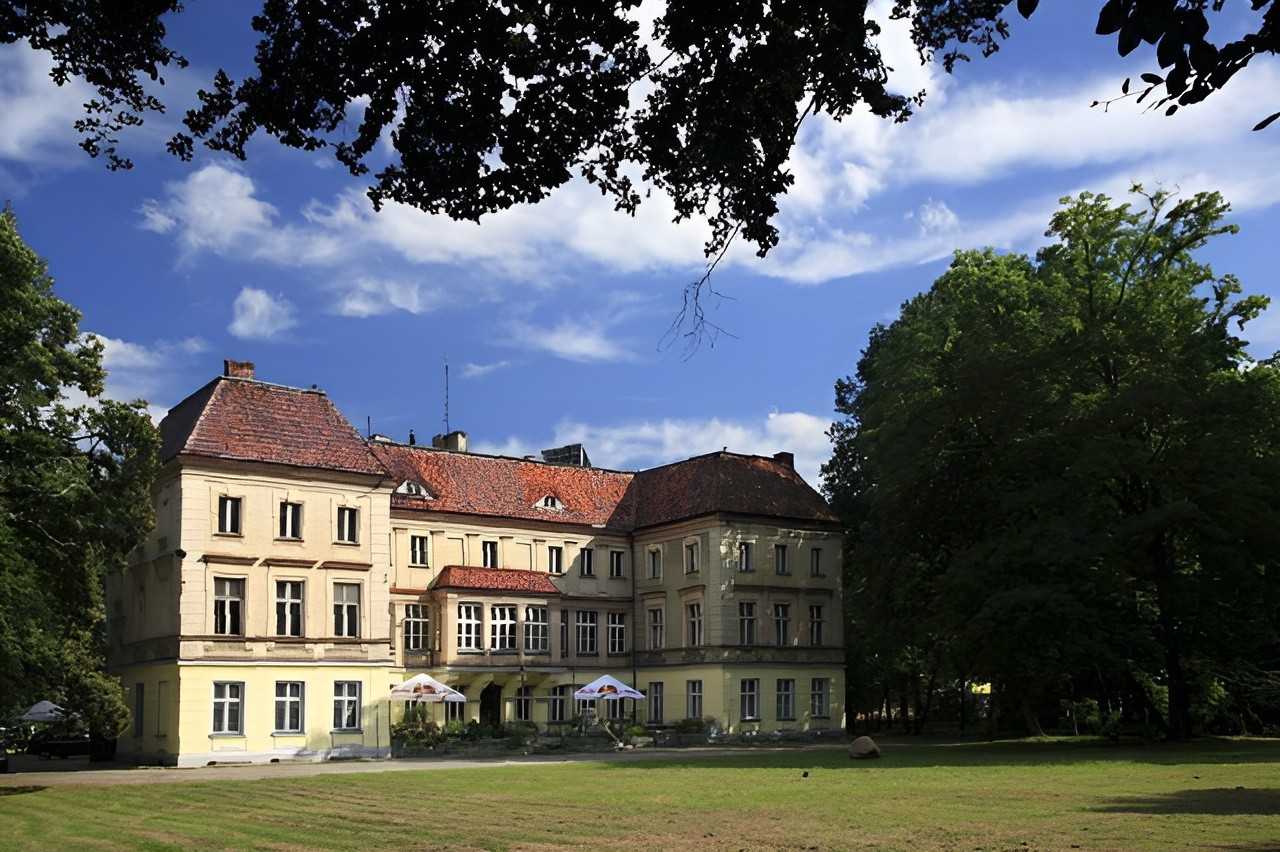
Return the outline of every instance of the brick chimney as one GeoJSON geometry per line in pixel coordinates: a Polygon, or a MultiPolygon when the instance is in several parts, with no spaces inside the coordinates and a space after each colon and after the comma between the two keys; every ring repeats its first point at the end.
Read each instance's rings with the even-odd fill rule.
{"type": "Polygon", "coordinates": [[[227,359],[224,362],[224,376],[253,380],[255,377],[255,366],[253,362],[245,361],[238,361],[227,359]]]}
{"type": "Polygon", "coordinates": [[[794,455],[792,452],[782,451],[774,454],[773,458],[777,462],[789,468],[794,470],[795,465],[794,460],[794,455]]]}

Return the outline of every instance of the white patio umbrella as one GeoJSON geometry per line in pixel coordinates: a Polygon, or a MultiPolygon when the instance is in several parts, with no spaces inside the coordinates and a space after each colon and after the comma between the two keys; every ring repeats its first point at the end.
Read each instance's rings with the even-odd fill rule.
{"type": "Polygon", "coordinates": [[[24,721],[41,722],[50,722],[61,721],[66,718],[66,711],[61,707],[48,700],[43,700],[33,705],[20,719],[24,721]]]}
{"type": "MultiPolygon", "coordinates": [[[[632,687],[609,675],[603,675],[574,692],[574,698],[580,700],[598,700],[613,701],[625,699],[643,700],[645,695],[632,687]]],[[[618,748],[622,748],[623,744],[597,715],[596,721],[614,741],[618,748]]]]}
{"type": "Polygon", "coordinates": [[[466,695],[424,673],[415,676],[393,687],[390,696],[392,700],[400,700],[412,702],[463,702],[467,700],[466,695]]]}

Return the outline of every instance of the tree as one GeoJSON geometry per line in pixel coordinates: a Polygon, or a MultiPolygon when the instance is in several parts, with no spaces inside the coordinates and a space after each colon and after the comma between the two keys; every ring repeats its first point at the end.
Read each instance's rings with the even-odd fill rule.
{"type": "Polygon", "coordinates": [[[1229,207],[1214,193],[1179,201],[1135,188],[1146,203],[1140,210],[1089,193],[1065,201],[1047,232],[1055,241],[1033,258],[963,251],[930,290],[906,303],[897,322],[874,329],[855,375],[837,383],[837,407],[845,417],[831,429],[836,452],[824,471],[828,488],[848,527],[852,586],[867,590],[865,621],[884,643],[918,644],[923,631],[957,652],[1037,729],[1034,708],[1043,698],[1062,693],[1074,675],[1096,669],[1130,685],[1171,738],[1186,738],[1206,684],[1232,682],[1280,638],[1274,602],[1280,589],[1276,550],[1280,516],[1280,367],[1251,361],[1235,332],[1265,309],[1266,298],[1242,295],[1239,281],[1217,275],[1194,256],[1210,239],[1236,230],[1222,221],[1229,207]],[[1167,692],[1167,712],[1151,691],[1137,688],[1150,679],[1167,692]]]}
{"type": "Polygon", "coordinates": [[[142,402],[126,404],[98,398],[103,388],[102,343],[78,331],[79,312],[55,296],[45,263],[20,239],[15,215],[7,209],[0,216],[0,352],[0,468],[0,678],[0,693],[7,712],[49,697],[81,716],[98,735],[114,736],[127,713],[119,683],[104,674],[104,579],[107,571],[120,570],[153,524],[150,489],[157,466],[159,439],[142,402]],[[68,398],[78,395],[87,400],[76,406],[68,398]]]}

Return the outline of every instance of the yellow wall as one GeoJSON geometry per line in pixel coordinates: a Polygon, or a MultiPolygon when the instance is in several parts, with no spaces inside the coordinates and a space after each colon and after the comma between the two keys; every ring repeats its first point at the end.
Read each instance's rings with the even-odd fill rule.
{"type": "Polygon", "coordinates": [[[117,753],[121,758],[142,763],[174,764],[180,751],[180,735],[178,721],[179,671],[176,663],[168,662],[132,666],[118,673],[125,692],[125,700],[130,712],[129,728],[117,739],[117,753]],[[136,687],[142,685],[142,714],[141,725],[137,724],[136,687]]]}

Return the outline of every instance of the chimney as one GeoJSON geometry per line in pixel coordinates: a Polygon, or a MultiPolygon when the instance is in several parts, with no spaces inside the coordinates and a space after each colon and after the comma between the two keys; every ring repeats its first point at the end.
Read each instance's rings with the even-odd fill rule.
{"type": "Polygon", "coordinates": [[[465,453],[467,449],[468,438],[466,432],[460,430],[456,430],[446,434],[442,434],[435,435],[432,439],[432,446],[435,448],[465,453]]]}
{"type": "Polygon", "coordinates": [[[775,461],[789,468],[794,470],[795,465],[794,460],[794,456],[793,452],[782,451],[775,453],[773,457],[775,461]]]}
{"type": "Polygon", "coordinates": [[[252,380],[255,378],[255,366],[253,362],[245,361],[238,361],[227,359],[224,362],[224,376],[252,380]]]}

